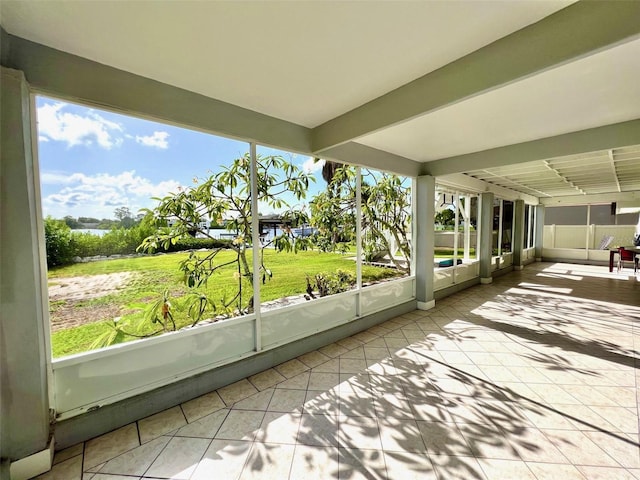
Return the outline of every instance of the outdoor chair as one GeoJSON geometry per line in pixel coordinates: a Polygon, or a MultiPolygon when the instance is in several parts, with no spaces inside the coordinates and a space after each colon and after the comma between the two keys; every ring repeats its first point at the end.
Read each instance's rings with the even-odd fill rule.
{"type": "Polygon", "coordinates": [[[621,269],[624,268],[624,262],[629,261],[633,262],[634,266],[634,274],[637,272],[639,263],[639,258],[637,257],[635,252],[628,250],[624,249],[624,247],[620,247],[618,250],[619,255],[618,262],[618,266],[617,270],[619,273],[621,269]]]}

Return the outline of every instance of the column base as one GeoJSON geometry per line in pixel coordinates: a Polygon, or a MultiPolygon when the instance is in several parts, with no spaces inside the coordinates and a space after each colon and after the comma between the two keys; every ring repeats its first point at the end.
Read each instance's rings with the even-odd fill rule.
{"type": "Polygon", "coordinates": [[[435,300],[433,300],[426,302],[422,302],[418,301],[417,304],[417,309],[420,310],[427,310],[431,309],[435,307],[435,300]]]}
{"type": "Polygon", "coordinates": [[[44,450],[18,460],[10,464],[10,476],[11,480],[27,480],[41,474],[51,470],[53,461],[54,451],[54,439],[52,438],[48,447],[44,450]]]}
{"type": "Polygon", "coordinates": [[[514,270],[515,270],[519,271],[524,269],[524,266],[522,265],[515,265],[513,266],[514,270]]]}
{"type": "Polygon", "coordinates": [[[487,278],[481,278],[480,281],[481,284],[491,284],[493,280],[492,276],[487,278]]]}

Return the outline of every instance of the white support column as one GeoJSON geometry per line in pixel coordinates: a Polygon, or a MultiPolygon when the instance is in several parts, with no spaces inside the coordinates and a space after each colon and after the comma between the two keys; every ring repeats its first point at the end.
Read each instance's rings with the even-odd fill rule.
{"type": "Polygon", "coordinates": [[[464,228],[464,260],[469,262],[470,258],[471,229],[471,195],[465,195],[464,212],[463,214],[465,223],[464,228]]]}
{"type": "Polygon", "coordinates": [[[456,284],[457,262],[458,257],[459,235],[459,221],[460,217],[459,213],[460,209],[459,203],[460,201],[460,197],[457,193],[454,198],[455,206],[454,226],[453,259],[453,270],[452,275],[453,283],[456,284]]]}
{"type": "Polygon", "coordinates": [[[251,193],[252,245],[253,293],[253,305],[255,316],[255,348],[258,353],[262,348],[261,302],[260,291],[261,286],[260,265],[260,249],[261,247],[259,234],[258,195],[257,161],[256,146],[255,142],[250,142],[250,167],[251,193]]]}
{"type": "Polygon", "coordinates": [[[431,176],[419,176],[415,183],[415,213],[413,225],[416,231],[414,252],[416,265],[416,296],[418,309],[426,310],[435,307],[434,290],[434,261],[435,225],[434,219],[435,215],[435,178],[431,176]]]}
{"type": "Polygon", "coordinates": [[[540,204],[535,206],[535,216],[534,220],[535,225],[534,232],[535,260],[538,262],[542,261],[543,243],[544,226],[545,206],[540,204]]]}
{"type": "Polygon", "coordinates": [[[523,200],[516,200],[514,203],[513,233],[512,238],[513,266],[515,270],[522,270],[524,264],[523,260],[524,254],[524,248],[526,233],[524,230],[525,226],[525,205],[523,200]]]}
{"type": "Polygon", "coordinates": [[[48,470],[51,465],[51,453],[47,367],[51,355],[48,337],[49,322],[47,305],[46,274],[46,256],[41,218],[36,154],[33,147],[32,128],[29,87],[22,72],[1,67],[0,149],[3,158],[0,164],[0,285],[0,309],[2,317],[0,328],[0,363],[1,367],[0,414],[2,426],[0,430],[0,457],[4,463],[9,460],[12,479],[29,478],[48,470]]]}
{"type": "Polygon", "coordinates": [[[362,206],[361,201],[362,197],[361,195],[362,185],[361,168],[356,166],[356,196],[355,200],[356,204],[356,270],[357,284],[358,298],[356,315],[360,317],[362,309],[361,311],[362,267],[362,206]]]}
{"type": "Polygon", "coordinates": [[[493,236],[493,221],[494,195],[490,192],[483,192],[480,197],[480,214],[478,220],[479,229],[478,240],[478,245],[480,265],[480,279],[482,284],[487,284],[492,282],[491,266],[492,258],[493,236]]]}

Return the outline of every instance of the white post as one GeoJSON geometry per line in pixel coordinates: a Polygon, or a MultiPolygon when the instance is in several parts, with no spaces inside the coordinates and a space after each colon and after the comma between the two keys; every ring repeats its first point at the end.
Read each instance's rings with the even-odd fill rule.
{"type": "Polygon", "coordinates": [[[458,193],[456,193],[455,198],[455,208],[454,225],[453,260],[453,265],[454,267],[452,275],[452,279],[454,284],[456,283],[457,259],[458,255],[458,244],[459,230],[458,232],[459,224],[459,205],[460,197],[458,193]]]}
{"type": "Polygon", "coordinates": [[[465,198],[464,212],[463,215],[465,223],[464,228],[464,260],[468,261],[470,258],[470,242],[471,234],[470,230],[471,210],[471,195],[466,195],[465,198]]]}
{"type": "Polygon", "coordinates": [[[250,142],[250,170],[251,192],[252,245],[253,273],[253,305],[255,316],[255,332],[256,336],[255,343],[256,353],[262,350],[261,306],[260,293],[261,279],[259,274],[260,264],[260,249],[258,203],[257,159],[255,142],[250,142]]]}
{"type": "Polygon", "coordinates": [[[356,270],[358,298],[356,315],[361,316],[361,300],[362,278],[362,240],[361,236],[362,232],[362,216],[361,193],[362,180],[361,175],[361,168],[356,166],[356,199],[355,197],[356,206],[356,270]]]}

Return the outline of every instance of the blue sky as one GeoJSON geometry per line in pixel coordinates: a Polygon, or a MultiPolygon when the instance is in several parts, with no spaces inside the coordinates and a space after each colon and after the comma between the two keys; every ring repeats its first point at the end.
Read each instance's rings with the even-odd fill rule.
{"type": "MultiPolygon", "coordinates": [[[[78,105],[38,95],[36,99],[38,130],[38,152],[43,210],[44,215],[62,219],[65,215],[104,218],[114,218],[114,210],[125,205],[135,214],[142,207],[152,208],[155,203],[150,197],[161,197],[182,187],[192,185],[195,177],[201,178],[218,171],[220,166],[249,151],[248,143],[78,105]]],[[[322,164],[314,164],[311,157],[258,146],[258,153],[264,155],[277,154],[282,155],[301,168],[315,173],[317,180],[310,189],[307,200],[326,185],[318,171],[322,164]]],[[[271,213],[265,208],[261,207],[261,213],[271,213]]]]}

